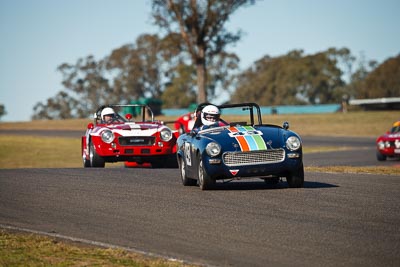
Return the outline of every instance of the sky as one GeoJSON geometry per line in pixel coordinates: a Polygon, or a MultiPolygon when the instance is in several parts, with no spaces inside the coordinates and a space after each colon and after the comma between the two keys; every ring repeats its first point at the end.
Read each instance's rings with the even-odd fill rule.
{"type": "MultiPolygon", "coordinates": [[[[29,121],[33,113],[33,107],[39,102],[45,103],[63,89],[61,73],[56,68],[63,63],[75,64],[77,60],[92,55],[98,61],[109,55],[111,51],[127,44],[133,44],[139,35],[158,33],[158,28],[150,23],[151,2],[146,0],[0,0],[0,101],[5,107],[7,114],[0,118],[1,122],[29,121]]],[[[245,70],[255,61],[266,55],[274,57],[284,55],[295,49],[303,49],[305,54],[313,54],[331,48],[349,48],[354,56],[368,60],[375,60],[379,63],[400,54],[400,0],[257,0],[255,5],[238,9],[226,24],[227,29],[235,32],[240,30],[244,33],[240,41],[234,45],[227,47],[227,51],[236,53],[239,57],[241,70],[245,70]]]]}

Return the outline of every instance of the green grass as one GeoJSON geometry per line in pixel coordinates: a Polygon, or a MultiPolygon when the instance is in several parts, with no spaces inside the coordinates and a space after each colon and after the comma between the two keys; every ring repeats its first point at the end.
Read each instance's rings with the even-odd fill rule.
{"type": "Polygon", "coordinates": [[[400,176],[400,163],[399,166],[365,166],[361,167],[339,166],[318,167],[314,166],[305,166],[305,171],[308,172],[319,172],[342,173],[357,173],[367,174],[390,175],[396,175],[400,176]]]}
{"type": "Polygon", "coordinates": [[[29,136],[16,136],[0,135],[0,158],[2,159],[0,162],[0,168],[51,168],[74,167],[82,167],[81,150],[81,143],[80,139],[64,138],[29,136]]]}
{"type": "Polygon", "coordinates": [[[121,266],[140,267],[144,266],[149,267],[164,267],[195,266],[185,264],[175,261],[169,261],[165,259],[160,259],[152,257],[148,257],[135,253],[120,249],[109,249],[87,246],[77,243],[62,241],[50,237],[12,231],[0,230],[0,266],[24,266],[37,267],[48,266],[56,267],[71,266],[121,266]]]}
{"type": "MultiPolygon", "coordinates": [[[[353,136],[376,137],[389,130],[392,124],[400,118],[398,111],[369,111],[367,112],[359,111],[345,113],[311,114],[293,114],[263,115],[263,123],[270,123],[280,125],[285,121],[289,121],[292,130],[303,136],[311,135],[316,136],[353,136]]],[[[84,132],[88,123],[93,122],[89,119],[75,119],[71,120],[59,120],[20,122],[6,122],[0,123],[0,131],[3,129],[39,129],[64,130],[79,130],[84,132]]],[[[178,117],[159,116],[157,119],[165,121],[172,121],[178,117]]],[[[240,121],[240,118],[232,116],[223,117],[228,121],[240,121]]]]}

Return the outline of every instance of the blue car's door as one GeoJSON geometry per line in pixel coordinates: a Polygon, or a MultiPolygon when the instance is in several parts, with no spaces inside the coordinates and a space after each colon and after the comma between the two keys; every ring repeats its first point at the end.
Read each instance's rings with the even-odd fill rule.
{"type": "Polygon", "coordinates": [[[185,165],[185,168],[187,177],[197,179],[197,174],[196,157],[196,150],[197,150],[194,143],[196,140],[195,136],[194,136],[189,133],[186,133],[182,139],[183,143],[183,161],[185,165]]]}

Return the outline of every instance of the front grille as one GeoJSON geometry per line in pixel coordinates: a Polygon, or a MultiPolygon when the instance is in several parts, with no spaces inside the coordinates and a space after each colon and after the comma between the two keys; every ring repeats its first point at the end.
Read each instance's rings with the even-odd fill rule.
{"type": "Polygon", "coordinates": [[[155,141],[155,137],[151,136],[131,136],[127,137],[119,137],[118,140],[120,145],[123,146],[148,146],[153,145],[155,141]]]}
{"type": "Polygon", "coordinates": [[[231,166],[254,165],[261,164],[265,164],[278,163],[284,161],[285,157],[285,151],[282,149],[271,149],[267,150],[258,151],[236,152],[227,152],[223,154],[223,160],[226,166],[231,166]]]}
{"type": "Polygon", "coordinates": [[[400,144],[399,140],[394,140],[396,141],[390,141],[390,147],[396,148],[400,148],[400,144]]]}

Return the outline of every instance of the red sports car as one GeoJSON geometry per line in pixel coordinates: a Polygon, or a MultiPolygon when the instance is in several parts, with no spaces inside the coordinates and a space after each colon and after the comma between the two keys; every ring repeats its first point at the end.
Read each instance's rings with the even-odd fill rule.
{"type": "Polygon", "coordinates": [[[389,157],[400,157],[400,121],[396,121],[393,125],[390,131],[389,131],[385,134],[377,138],[376,142],[377,146],[376,157],[377,155],[377,160],[382,161],[386,160],[388,156],[389,157]]]}
{"type": "Polygon", "coordinates": [[[180,134],[181,134],[189,132],[191,131],[194,125],[195,119],[195,115],[192,111],[188,113],[181,116],[174,122],[174,126],[176,130],[178,130],[180,134]]]}
{"type": "Polygon", "coordinates": [[[104,168],[106,162],[126,162],[124,166],[149,164],[153,167],[177,167],[176,156],[176,140],[179,133],[172,130],[161,122],[154,119],[153,113],[148,105],[131,104],[129,105],[113,105],[103,106],[98,109],[94,115],[94,123],[89,123],[86,132],[81,141],[81,149],[84,167],[97,167],[104,168]]]}

